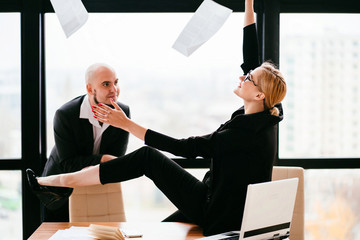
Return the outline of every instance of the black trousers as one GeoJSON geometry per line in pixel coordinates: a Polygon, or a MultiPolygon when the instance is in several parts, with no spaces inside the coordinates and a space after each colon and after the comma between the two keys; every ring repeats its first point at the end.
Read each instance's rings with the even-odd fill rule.
{"type": "Polygon", "coordinates": [[[206,196],[208,188],[207,185],[197,179],[176,163],[158,151],[150,147],[142,147],[134,152],[110,161],[100,164],[100,180],[102,184],[120,182],[140,177],[144,175],[151,179],[155,184],[179,210],[164,220],[166,221],[174,221],[195,223],[202,226],[204,219],[204,208],[206,200],[206,196]]]}

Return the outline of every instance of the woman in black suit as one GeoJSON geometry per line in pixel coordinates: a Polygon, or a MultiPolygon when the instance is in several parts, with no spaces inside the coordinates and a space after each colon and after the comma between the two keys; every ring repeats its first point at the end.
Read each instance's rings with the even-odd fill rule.
{"type": "Polygon", "coordinates": [[[246,0],[244,31],[244,62],[241,67],[246,75],[240,77],[240,83],[233,92],[244,100],[244,106],[234,112],[229,120],[223,124],[215,131],[207,135],[182,139],[175,139],[143,127],[129,119],[113,101],[114,109],[101,104],[94,106],[95,117],[100,121],[123,129],[143,140],[148,147],[143,147],[129,154],[78,172],[37,178],[29,173],[30,182],[33,188],[46,189],[43,185],[48,186],[62,186],[71,187],[124,181],[145,175],[150,178],[179,210],[165,221],[178,221],[195,223],[202,227],[205,235],[209,235],[227,231],[240,229],[247,188],[248,184],[270,181],[271,177],[273,162],[276,157],[276,126],[282,119],[281,103],[286,93],[286,84],[280,72],[268,63],[259,64],[256,33],[253,8],[253,0],[246,0]],[[211,167],[201,182],[173,161],[154,148],[188,158],[194,158],[198,156],[211,159],[211,167]]]}

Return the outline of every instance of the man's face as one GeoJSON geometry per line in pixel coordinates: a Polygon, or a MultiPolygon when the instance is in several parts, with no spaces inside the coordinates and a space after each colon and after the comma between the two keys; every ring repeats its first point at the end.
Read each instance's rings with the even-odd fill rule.
{"type": "Polygon", "coordinates": [[[113,72],[109,69],[105,67],[100,67],[95,73],[93,78],[87,86],[90,102],[93,105],[100,103],[111,105],[110,99],[112,99],[116,102],[120,92],[120,89],[118,85],[118,80],[113,72]]]}

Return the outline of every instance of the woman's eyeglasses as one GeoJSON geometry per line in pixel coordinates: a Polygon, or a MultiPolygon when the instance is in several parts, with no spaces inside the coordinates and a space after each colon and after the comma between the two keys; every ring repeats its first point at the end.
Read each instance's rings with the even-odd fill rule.
{"type": "Polygon", "coordinates": [[[251,74],[252,70],[250,70],[247,74],[243,81],[244,82],[249,81],[253,83],[255,85],[253,86],[258,86],[251,78],[251,74]]]}

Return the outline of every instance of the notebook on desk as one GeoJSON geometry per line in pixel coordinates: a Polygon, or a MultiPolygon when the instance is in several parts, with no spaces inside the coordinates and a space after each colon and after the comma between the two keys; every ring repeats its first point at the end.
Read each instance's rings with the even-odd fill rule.
{"type": "Polygon", "coordinates": [[[199,240],[248,240],[286,239],[289,235],[291,222],[295,203],[298,182],[298,178],[287,179],[248,185],[247,194],[245,203],[242,223],[240,231],[233,231],[215,235],[198,239],[199,240]]]}

